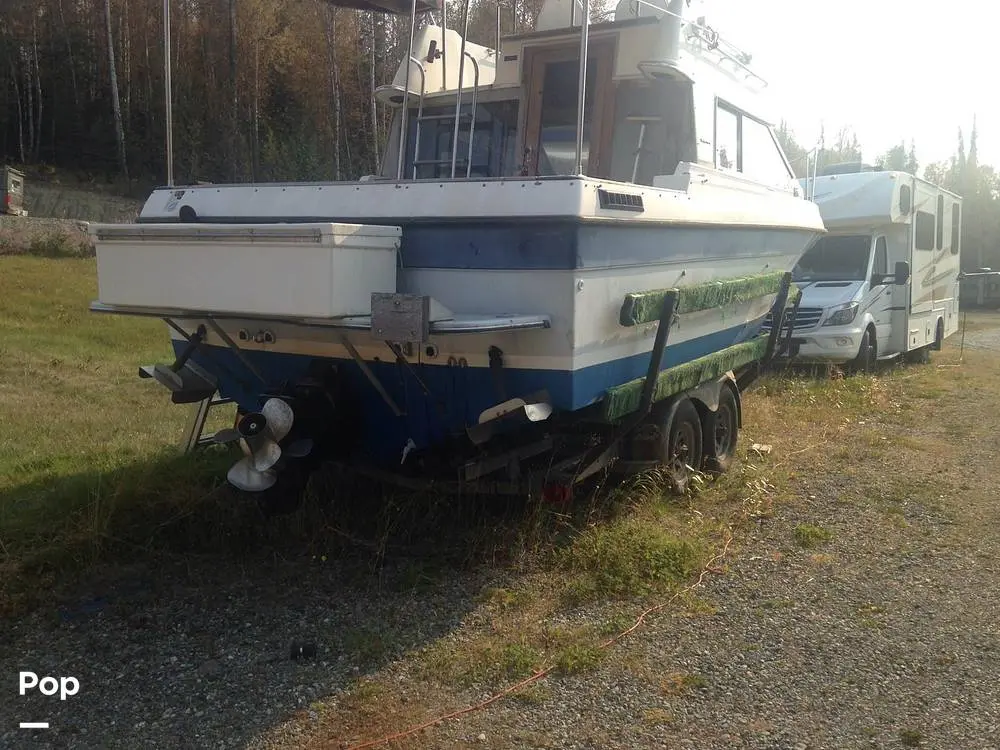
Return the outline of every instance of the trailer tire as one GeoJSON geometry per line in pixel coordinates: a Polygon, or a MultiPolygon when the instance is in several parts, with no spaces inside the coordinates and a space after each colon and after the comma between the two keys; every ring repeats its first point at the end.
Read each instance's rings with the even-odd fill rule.
{"type": "Polygon", "coordinates": [[[675,406],[672,416],[666,426],[666,448],[663,462],[669,476],[670,490],[676,494],[685,494],[690,486],[694,472],[698,471],[702,465],[703,447],[703,436],[701,419],[697,409],[688,397],[682,396],[675,406]]]}
{"type": "Polygon", "coordinates": [[[718,407],[715,411],[706,411],[703,427],[703,445],[704,465],[707,471],[719,474],[728,471],[735,457],[739,427],[738,403],[732,387],[727,384],[720,389],[718,407]]]}

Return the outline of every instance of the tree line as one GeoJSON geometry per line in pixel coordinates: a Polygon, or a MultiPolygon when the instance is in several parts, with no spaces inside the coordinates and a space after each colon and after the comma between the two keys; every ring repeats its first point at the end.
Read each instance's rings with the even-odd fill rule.
{"type": "MultiPolygon", "coordinates": [[[[377,170],[391,113],[372,99],[373,89],[392,80],[408,40],[408,18],[337,8],[321,0],[170,0],[171,72],[174,169],[178,181],[351,179],[377,170]]],[[[0,19],[0,149],[6,162],[51,165],[103,175],[113,172],[135,180],[162,180],[166,172],[163,0],[5,0],[0,19]]],[[[489,45],[496,36],[496,0],[475,0],[470,11],[470,40],[489,45]]],[[[540,6],[540,0],[503,2],[500,22],[505,32],[527,29],[540,6]]],[[[461,21],[461,4],[449,2],[449,27],[461,21]]]]}

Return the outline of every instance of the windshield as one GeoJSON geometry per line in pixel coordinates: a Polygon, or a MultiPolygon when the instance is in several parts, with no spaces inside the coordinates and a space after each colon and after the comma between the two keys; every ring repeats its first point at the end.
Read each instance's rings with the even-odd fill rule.
{"type": "Polygon", "coordinates": [[[794,281],[810,281],[831,280],[844,281],[862,280],[866,279],[871,245],[871,235],[832,236],[828,235],[817,241],[802,257],[792,270],[794,281]]]}

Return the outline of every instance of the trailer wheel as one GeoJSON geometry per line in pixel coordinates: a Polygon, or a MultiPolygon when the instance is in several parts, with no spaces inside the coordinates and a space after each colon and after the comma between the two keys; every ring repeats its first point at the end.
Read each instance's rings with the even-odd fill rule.
{"type": "Polygon", "coordinates": [[[720,390],[718,407],[716,411],[707,411],[703,428],[703,451],[705,468],[710,472],[723,473],[729,470],[735,455],[738,438],[739,423],[736,398],[731,387],[723,386],[720,390]]]}
{"type": "Polygon", "coordinates": [[[671,490],[678,494],[684,494],[690,486],[693,473],[701,467],[703,454],[703,439],[701,419],[695,406],[689,398],[683,396],[673,411],[673,416],[667,428],[666,454],[663,460],[669,476],[671,490]]]}

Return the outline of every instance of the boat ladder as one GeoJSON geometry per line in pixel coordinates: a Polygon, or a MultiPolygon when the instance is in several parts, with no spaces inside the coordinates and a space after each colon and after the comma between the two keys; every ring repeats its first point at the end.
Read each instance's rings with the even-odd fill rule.
{"type": "MultiPolygon", "coordinates": [[[[471,104],[468,110],[462,111],[462,101],[461,76],[457,93],[456,108],[454,114],[424,114],[425,78],[424,68],[418,60],[411,58],[412,62],[416,64],[421,74],[421,86],[415,132],[414,159],[412,165],[412,178],[417,179],[418,168],[422,166],[443,167],[450,166],[450,177],[454,178],[460,165],[465,167],[465,175],[467,179],[471,177],[473,148],[478,100],[480,73],[478,61],[466,50],[462,55],[472,63],[474,75],[471,104]],[[434,158],[420,159],[422,123],[438,122],[453,119],[454,125],[450,135],[449,147],[445,151],[449,156],[439,159],[435,153],[434,158]],[[465,159],[457,159],[458,136],[466,123],[468,127],[468,147],[465,159]]],[[[437,136],[437,129],[431,131],[437,136]]]]}

